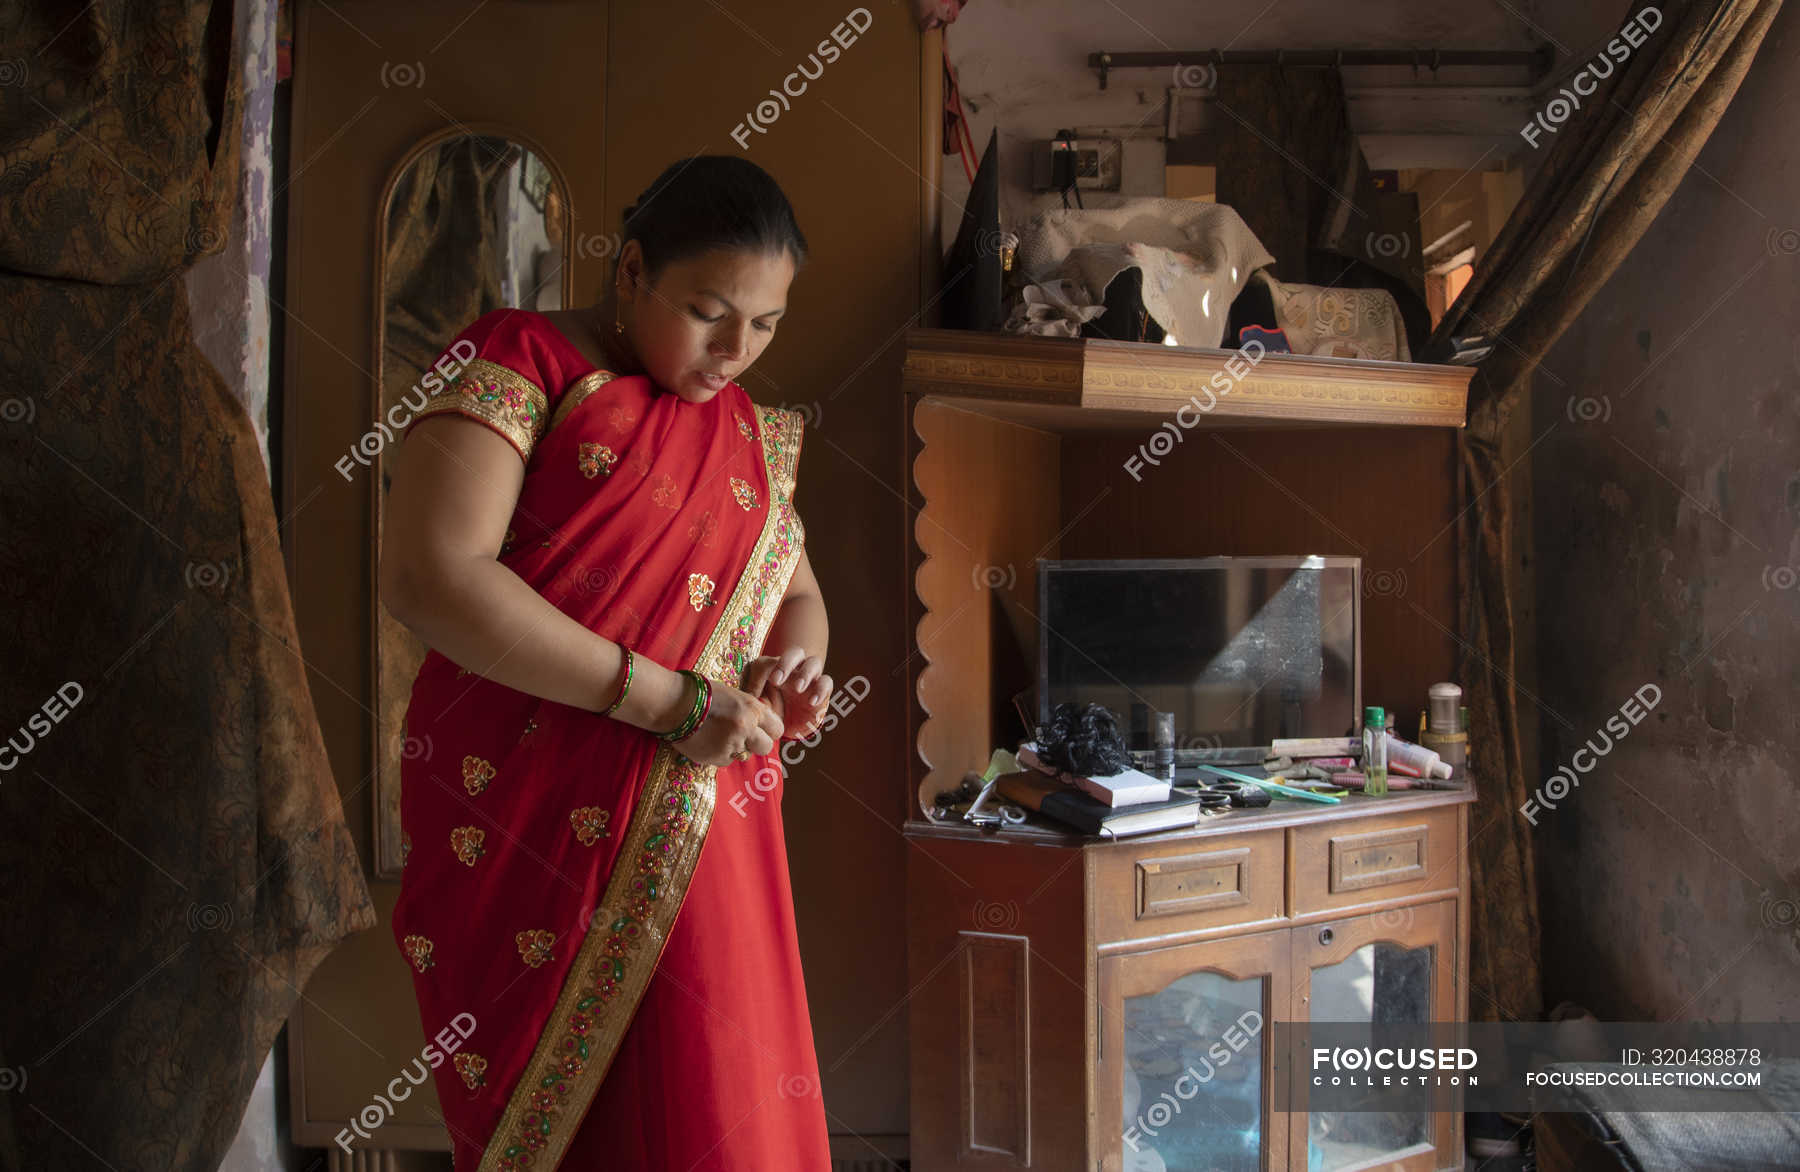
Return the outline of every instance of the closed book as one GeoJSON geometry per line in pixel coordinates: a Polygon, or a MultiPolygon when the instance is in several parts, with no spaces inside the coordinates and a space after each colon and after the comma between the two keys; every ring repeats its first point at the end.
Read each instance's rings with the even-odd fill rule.
{"type": "Polygon", "coordinates": [[[1162,801],[1115,808],[1105,805],[1079,790],[1034,770],[1001,775],[996,787],[1003,797],[1029,809],[1060,821],[1082,832],[1107,837],[1120,837],[1195,826],[1198,817],[1199,799],[1191,795],[1178,796],[1162,801]]]}
{"type": "Polygon", "coordinates": [[[1172,796],[1169,780],[1159,779],[1132,767],[1116,774],[1096,777],[1086,777],[1055,769],[1036,753],[1030,741],[1021,746],[1015,756],[1020,764],[1079,788],[1100,803],[1112,807],[1167,801],[1172,796]]]}

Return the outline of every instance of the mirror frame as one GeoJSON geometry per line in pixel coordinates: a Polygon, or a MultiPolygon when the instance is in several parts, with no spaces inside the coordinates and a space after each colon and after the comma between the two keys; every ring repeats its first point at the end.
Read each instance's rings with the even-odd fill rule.
{"type": "MultiPolygon", "coordinates": [[[[561,194],[565,221],[562,243],[561,300],[566,309],[573,294],[573,200],[565,172],[537,139],[511,125],[488,121],[456,122],[416,142],[389,171],[376,205],[373,280],[372,382],[369,418],[379,419],[382,391],[385,385],[386,261],[388,217],[395,192],[410,168],[427,152],[455,139],[474,136],[503,138],[535,154],[549,171],[551,188],[561,194]]],[[[405,860],[397,814],[390,826],[386,811],[389,793],[397,793],[401,778],[386,771],[381,723],[382,658],[380,644],[381,611],[379,557],[386,444],[371,460],[368,496],[368,530],[372,562],[368,585],[367,632],[370,653],[368,734],[370,794],[371,878],[398,881],[405,860]]]]}

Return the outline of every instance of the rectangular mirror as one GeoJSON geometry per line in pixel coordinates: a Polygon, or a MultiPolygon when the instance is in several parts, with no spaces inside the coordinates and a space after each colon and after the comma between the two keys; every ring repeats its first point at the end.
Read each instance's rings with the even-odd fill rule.
{"type": "Polygon", "coordinates": [[[1352,736],[1360,730],[1360,558],[1332,556],[1178,558],[1038,561],[1038,720],[1047,720],[1052,706],[1064,702],[1099,703],[1113,710],[1131,751],[1148,755],[1155,712],[1174,713],[1176,763],[1261,761],[1273,739],[1352,736]]]}

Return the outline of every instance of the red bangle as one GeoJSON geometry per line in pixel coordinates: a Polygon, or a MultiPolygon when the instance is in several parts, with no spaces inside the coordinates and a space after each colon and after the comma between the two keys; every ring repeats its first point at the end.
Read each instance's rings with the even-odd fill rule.
{"type": "Polygon", "coordinates": [[[624,699],[633,677],[635,662],[634,654],[629,647],[623,647],[625,666],[621,678],[619,690],[612,702],[602,711],[602,715],[609,716],[617,709],[624,699]]]}

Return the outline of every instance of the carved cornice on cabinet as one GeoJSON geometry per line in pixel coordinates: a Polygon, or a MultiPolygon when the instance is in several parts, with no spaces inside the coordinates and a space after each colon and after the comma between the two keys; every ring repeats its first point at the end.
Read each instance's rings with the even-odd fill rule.
{"type": "Polygon", "coordinates": [[[902,385],[910,395],[955,398],[999,416],[1061,428],[1143,427],[1146,415],[1172,415],[1185,405],[1198,419],[1183,426],[1272,426],[1304,424],[1460,427],[1464,424],[1467,389],[1474,368],[1267,353],[1252,364],[1242,351],[916,328],[908,333],[902,385]],[[1081,417],[1064,413],[1069,408],[1081,409],[1081,417]]]}

